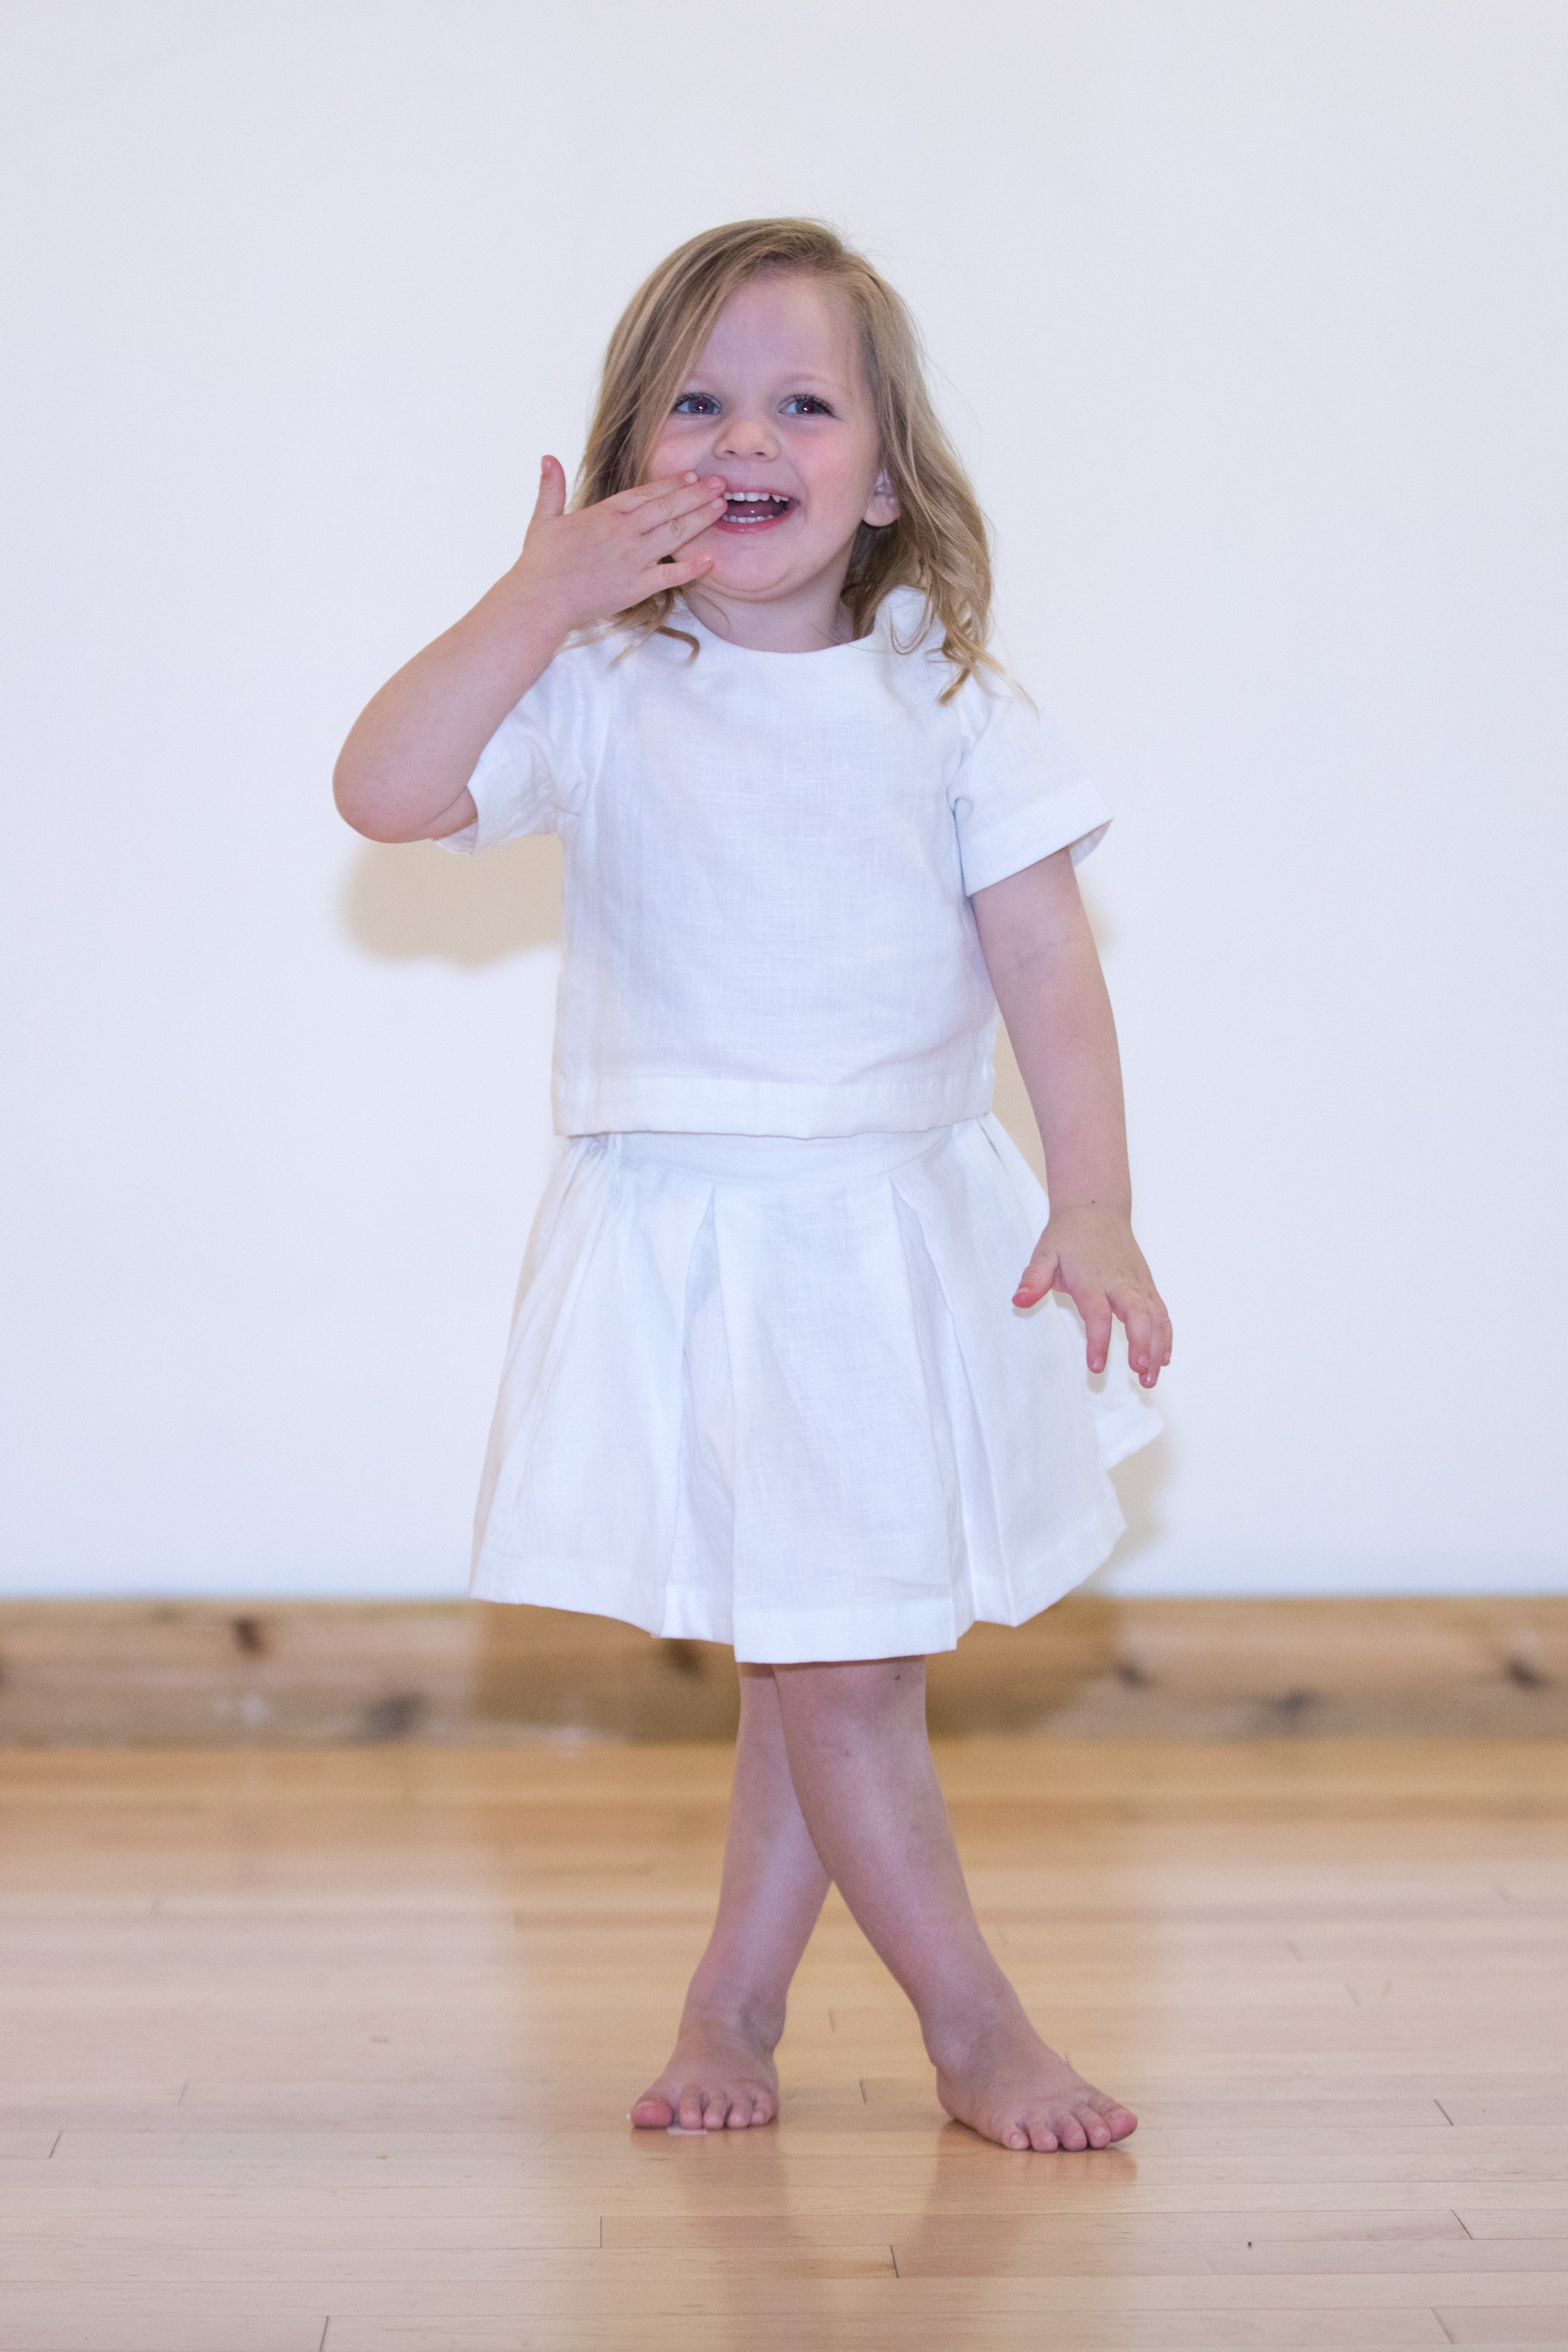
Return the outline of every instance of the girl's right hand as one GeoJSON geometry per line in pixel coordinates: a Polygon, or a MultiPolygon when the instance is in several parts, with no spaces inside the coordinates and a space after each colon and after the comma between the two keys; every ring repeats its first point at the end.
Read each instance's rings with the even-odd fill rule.
{"type": "Polygon", "coordinates": [[[635,488],[577,511],[566,513],[566,479],[560,460],[546,455],[536,505],[512,578],[555,614],[565,631],[604,621],[658,593],[679,587],[710,570],[714,558],[679,552],[725,511],[723,478],[680,475],[635,488]]]}

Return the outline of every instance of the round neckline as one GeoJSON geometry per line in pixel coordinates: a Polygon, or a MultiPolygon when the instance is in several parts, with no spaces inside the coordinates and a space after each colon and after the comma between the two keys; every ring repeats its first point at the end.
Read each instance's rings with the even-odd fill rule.
{"type": "Polygon", "coordinates": [[[749,658],[795,663],[861,652],[887,646],[889,609],[895,598],[904,594],[916,595],[920,593],[901,583],[889,590],[878,606],[871,629],[863,635],[831,646],[795,652],[773,648],[756,648],[741,646],[712,629],[689,605],[683,603],[678,625],[692,625],[704,642],[722,648],[726,653],[749,658]]]}

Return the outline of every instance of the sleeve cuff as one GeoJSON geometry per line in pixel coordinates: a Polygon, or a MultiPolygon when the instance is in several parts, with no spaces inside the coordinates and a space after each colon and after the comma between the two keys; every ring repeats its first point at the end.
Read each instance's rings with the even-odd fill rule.
{"type": "Polygon", "coordinates": [[[1100,843],[1111,820],[1098,793],[1086,784],[1078,791],[1060,796],[1049,810],[1033,809],[1020,813],[1011,820],[988,828],[977,842],[972,833],[961,846],[964,893],[969,896],[1066,847],[1077,866],[1100,843]]]}

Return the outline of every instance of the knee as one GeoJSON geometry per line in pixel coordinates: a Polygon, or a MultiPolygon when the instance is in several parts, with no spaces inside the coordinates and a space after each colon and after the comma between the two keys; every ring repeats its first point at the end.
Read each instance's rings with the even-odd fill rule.
{"type": "Polygon", "coordinates": [[[925,1660],[923,1655],[872,1660],[779,1665],[773,1670],[781,1706],[803,1722],[869,1722],[917,1709],[924,1716],[925,1660]]]}

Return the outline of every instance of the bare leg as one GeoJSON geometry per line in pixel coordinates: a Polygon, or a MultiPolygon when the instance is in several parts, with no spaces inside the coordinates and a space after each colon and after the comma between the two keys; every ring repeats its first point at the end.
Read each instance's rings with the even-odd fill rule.
{"type": "Polygon", "coordinates": [[[742,1665],[740,1725],[719,1909],[710,1941],[689,1986],[674,2051],[665,2070],[630,2111],[634,2125],[716,2129],[771,2122],[778,2112],[778,2086],[772,2053],[784,2030],[787,1990],[826,1895],[829,1881],[804,1822],[791,1780],[773,1669],[742,1665]]]}
{"type": "Polygon", "coordinates": [[[1089,2084],[1040,2040],[982,1936],[969,1900],[925,1731],[923,1658],[777,1667],[773,1671],[792,1780],[812,1841],[861,1928],[915,2005],[937,2076],[938,2095],[952,2116],[1010,2148],[1082,2149],[1126,2137],[1137,2126],[1131,2112],[1089,2084]]]}

